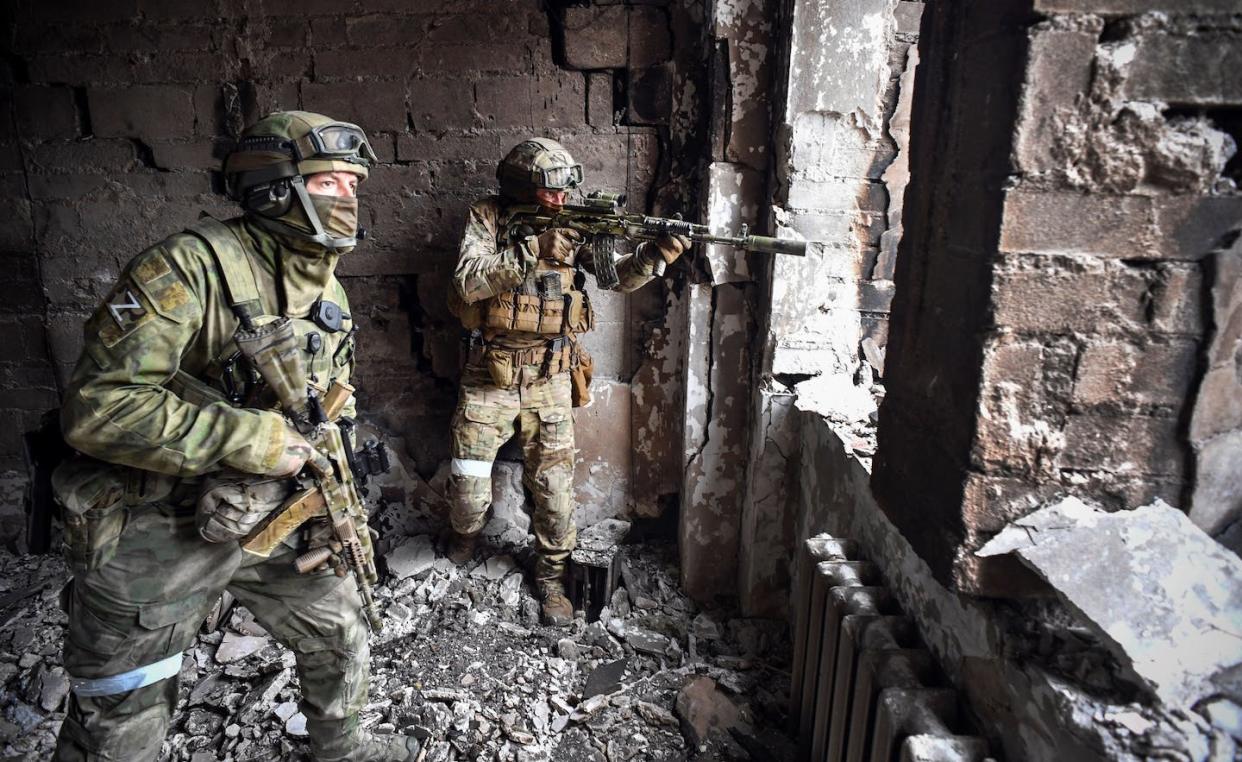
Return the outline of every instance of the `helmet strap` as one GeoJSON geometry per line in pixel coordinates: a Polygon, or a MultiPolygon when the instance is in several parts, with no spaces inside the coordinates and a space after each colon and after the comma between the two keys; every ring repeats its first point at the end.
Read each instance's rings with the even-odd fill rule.
{"type": "Polygon", "coordinates": [[[287,187],[292,191],[293,200],[287,208],[297,202],[314,233],[309,234],[277,219],[263,215],[256,219],[261,225],[276,232],[305,239],[331,250],[355,247],[362,234],[354,237],[340,238],[331,237],[325,230],[306,189],[304,179],[300,174],[287,179],[287,187]]]}

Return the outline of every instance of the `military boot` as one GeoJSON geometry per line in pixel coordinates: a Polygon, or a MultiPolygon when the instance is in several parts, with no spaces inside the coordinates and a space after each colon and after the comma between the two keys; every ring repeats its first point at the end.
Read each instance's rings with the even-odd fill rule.
{"type": "Polygon", "coordinates": [[[565,561],[553,561],[541,555],[536,560],[535,571],[536,585],[541,603],[542,622],[551,626],[566,626],[573,618],[573,608],[565,593],[564,579],[565,573],[565,561]]]}
{"type": "Polygon", "coordinates": [[[539,581],[538,589],[541,601],[542,620],[544,624],[558,627],[567,625],[573,620],[573,609],[572,605],[566,596],[563,583],[558,580],[539,581]]]}
{"type": "Polygon", "coordinates": [[[396,734],[378,735],[359,729],[357,715],[342,720],[322,721],[308,725],[312,755],[317,762],[423,762],[427,752],[415,738],[396,734]]]}
{"type": "Polygon", "coordinates": [[[450,530],[447,537],[446,548],[446,556],[455,564],[462,565],[470,561],[473,557],[477,546],[478,534],[466,535],[460,534],[455,531],[450,530]]]}

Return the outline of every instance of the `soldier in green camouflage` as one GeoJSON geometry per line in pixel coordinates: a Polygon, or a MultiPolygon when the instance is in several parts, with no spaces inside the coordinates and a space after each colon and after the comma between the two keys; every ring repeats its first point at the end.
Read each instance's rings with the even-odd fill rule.
{"type": "MultiPolygon", "coordinates": [[[[535,575],[545,623],[564,626],[574,613],[563,588],[566,562],[575,545],[573,482],[575,458],[572,407],[587,403],[592,361],[576,338],[593,327],[594,321],[581,270],[591,271],[591,257],[579,258],[580,234],[569,229],[532,230],[522,223],[523,210],[557,211],[567,203],[567,191],[582,184],[582,169],[563,146],[547,138],[533,138],[517,144],[498,166],[499,195],[482,198],[470,206],[448,305],[473,337],[463,376],[459,401],[452,420],[452,459],[449,486],[452,530],[449,555],[460,564],[471,557],[491,500],[491,469],[498,450],[517,428],[524,453],[524,484],[534,497],[535,575]]],[[[681,236],[664,236],[615,261],[620,291],[630,292],[652,281],[656,261],[672,264],[691,243],[681,236]]]]}
{"type": "Polygon", "coordinates": [[[312,382],[347,381],[353,366],[353,326],[345,293],[334,275],[335,264],[356,245],[358,209],[355,191],[375,157],[360,128],[315,114],[294,111],[270,114],[247,130],[224,165],[227,187],[246,214],[222,223],[208,218],[135,256],[85,328],[85,344],[62,405],[63,434],[79,455],[56,470],[53,483],[66,514],[66,550],[74,575],[62,601],[69,615],[64,657],[73,690],[55,751],[57,760],[155,760],[176,702],[182,655],[223,590],[230,591],[278,641],[295,653],[306,729],[316,760],[415,760],[419,744],[402,736],[373,737],[358,727],[368,688],[368,632],[354,583],[326,569],[299,575],[292,563],[314,532],[323,532],[314,519],[267,559],[245,553],[235,540],[287,497],[288,480],[311,455],[311,446],[273,408],[255,374],[240,360],[234,336],[243,312],[256,322],[286,315],[295,324],[312,382]]]}

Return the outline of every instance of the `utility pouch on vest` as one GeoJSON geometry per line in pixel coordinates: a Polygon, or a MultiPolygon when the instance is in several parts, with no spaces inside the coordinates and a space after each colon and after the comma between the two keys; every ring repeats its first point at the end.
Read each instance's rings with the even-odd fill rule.
{"type": "Polygon", "coordinates": [[[516,381],[517,371],[514,354],[512,351],[496,348],[488,348],[484,353],[484,363],[494,384],[498,387],[504,389],[512,388],[516,381]]]}
{"type": "Polygon", "coordinates": [[[78,455],[58,466],[53,475],[52,484],[56,499],[62,505],[65,525],[63,550],[66,560],[75,571],[88,571],[103,567],[115,554],[118,542],[127,520],[127,479],[137,470],[78,455]]]}
{"type": "Polygon", "coordinates": [[[251,329],[239,328],[234,337],[238,347],[274,393],[286,414],[299,419],[307,416],[307,403],[306,392],[308,376],[305,361],[292,323],[287,317],[282,317],[251,329]]]}
{"type": "Polygon", "coordinates": [[[581,407],[587,405],[591,402],[590,386],[593,375],[593,359],[589,353],[580,346],[576,346],[570,371],[571,391],[571,402],[573,407],[581,407]]]}
{"type": "Polygon", "coordinates": [[[571,334],[579,334],[587,332],[594,328],[594,316],[590,301],[586,293],[578,290],[572,290],[564,296],[565,309],[565,332],[571,334]]]}
{"type": "Polygon", "coordinates": [[[447,298],[447,305],[450,313],[459,319],[466,331],[472,331],[483,327],[485,323],[485,317],[481,302],[466,303],[460,296],[455,288],[451,288],[447,298]]]}

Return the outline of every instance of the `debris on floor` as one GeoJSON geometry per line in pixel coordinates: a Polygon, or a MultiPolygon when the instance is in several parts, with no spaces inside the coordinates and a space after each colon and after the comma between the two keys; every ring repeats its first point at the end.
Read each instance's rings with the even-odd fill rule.
{"type": "MultiPolygon", "coordinates": [[[[375,733],[407,733],[429,742],[428,762],[456,760],[574,761],[792,759],[790,740],[783,736],[788,690],[788,642],[784,623],[736,618],[727,611],[700,609],[678,589],[675,547],[668,545],[622,545],[616,554],[620,580],[593,623],[581,616],[565,629],[540,625],[539,606],[524,575],[530,551],[519,544],[483,547],[475,560],[458,568],[440,554],[432,537],[424,534],[387,544],[387,577],[376,591],[387,625],[373,638],[370,700],[361,721],[375,733]]],[[[215,632],[203,632],[183,660],[181,697],[161,760],[258,760],[306,758],[305,719],[297,709],[297,677],[292,654],[276,644],[243,607],[236,606],[215,632]]],[[[50,758],[69,688],[59,655],[65,618],[56,601],[68,572],[57,556],[19,556],[0,554],[0,759],[50,758]]]]}

